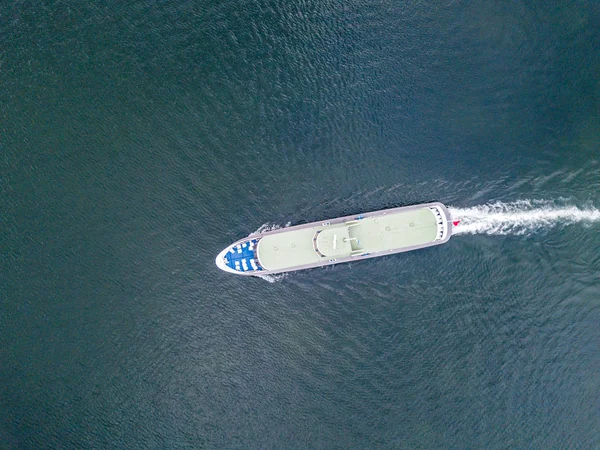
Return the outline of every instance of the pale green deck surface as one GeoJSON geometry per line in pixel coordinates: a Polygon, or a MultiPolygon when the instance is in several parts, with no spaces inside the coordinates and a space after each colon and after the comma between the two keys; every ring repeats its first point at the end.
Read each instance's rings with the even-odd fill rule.
{"type": "Polygon", "coordinates": [[[436,238],[437,230],[436,220],[431,210],[426,209],[412,211],[395,214],[363,219],[358,226],[350,227],[350,236],[359,238],[359,247],[363,248],[366,252],[385,251],[432,242],[436,238]]]}
{"type": "Polygon", "coordinates": [[[277,270],[322,262],[332,258],[349,257],[353,251],[360,253],[368,253],[393,250],[418,245],[429,243],[435,240],[437,233],[436,217],[427,207],[422,209],[366,218],[354,223],[350,226],[343,224],[335,224],[328,226],[318,226],[269,235],[262,238],[258,245],[258,258],[262,266],[268,270],[277,270]],[[319,249],[326,257],[321,257],[315,252],[313,241],[315,232],[322,230],[317,239],[319,249]],[[348,237],[357,239],[357,241],[343,241],[348,237]],[[332,248],[335,235],[336,249],[332,248]]]}
{"type": "Polygon", "coordinates": [[[257,249],[259,262],[266,270],[275,270],[318,262],[326,259],[319,256],[315,251],[313,245],[313,238],[316,231],[324,227],[319,226],[302,229],[281,233],[266,236],[260,239],[257,249]]]}

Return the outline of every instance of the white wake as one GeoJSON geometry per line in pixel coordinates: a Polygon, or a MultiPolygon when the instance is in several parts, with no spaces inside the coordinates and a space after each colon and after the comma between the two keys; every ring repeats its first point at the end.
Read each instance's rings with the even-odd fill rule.
{"type": "Polygon", "coordinates": [[[508,203],[498,202],[466,208],[449,208],[453,220],[461,222],[453,228],[453,234],[523,235],[557,226],[562,226],[577,223],[589,223],[600,222],[600,210],[592,207],[581,208],[547,201],[522,200],[508,203]]]}
{"type": "Polygon", "coordinates": [[[288,222],[282,227],[281,225],[277,224],[266,223],[260,226],[256,231],[252,232],[249,236],[252,236],[260,234],[266,232],[276,230],[282,228],[286,228],[290,226],[292,222],[288,222]]]}
{"type": "Polygon", "coordinates": [[[270,274],[259,275],[261,274],[255,276],[259,278],[260,278],[270,283],[275,283],[280,281],[287,277],[288,273],[282,273],[280,274],[274,274],[268,275],[270,274]]]}

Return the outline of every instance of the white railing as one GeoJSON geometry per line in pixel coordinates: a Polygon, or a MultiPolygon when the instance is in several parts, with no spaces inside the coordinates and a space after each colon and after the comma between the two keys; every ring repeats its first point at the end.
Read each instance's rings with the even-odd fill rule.
{"type": "Polygon", "coordinates": [[[437,230],[435,241],[443,240],[446,238],[448,231],[448,224],[447,219],[443,211],[437,206],[428,207],[432,212],[436,218],[437,230]]]}

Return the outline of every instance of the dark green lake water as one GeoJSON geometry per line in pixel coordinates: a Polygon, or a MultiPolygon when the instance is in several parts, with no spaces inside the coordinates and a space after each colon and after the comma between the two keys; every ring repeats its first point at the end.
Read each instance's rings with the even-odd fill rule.
{"type": "Polygon", "coordinates": [[[600,16],[598,1],[478,2],[301,1],[263,0],[134,2],[7,1],[0,7],[0,448],[600,448],[600,221],[600,16]],[[231,242],[264,226],[279,226],[434,200],[445,202],[464,223],[463,231],[441,247],[264,280],[228,275],[214,267],[215,254],[231,242]]]}

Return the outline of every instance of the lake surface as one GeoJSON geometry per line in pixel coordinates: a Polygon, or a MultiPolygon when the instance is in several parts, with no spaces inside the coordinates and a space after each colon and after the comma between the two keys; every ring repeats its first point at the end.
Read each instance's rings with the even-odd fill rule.
{"type": "Polygon", "coordinates": [[[600,448],[600,183],[600,3],[595,1],[477,2],[300,1],[261,0],[134,2],[4,2],[0,7],[0,434],[3,448],[600,448]],[[462,222],[448,244],[416,252],[263,279],[233,276],[216,269],[213,258],[224,246],[262,227],[282,226],[427,201],[443,201],[462,222]]]}

